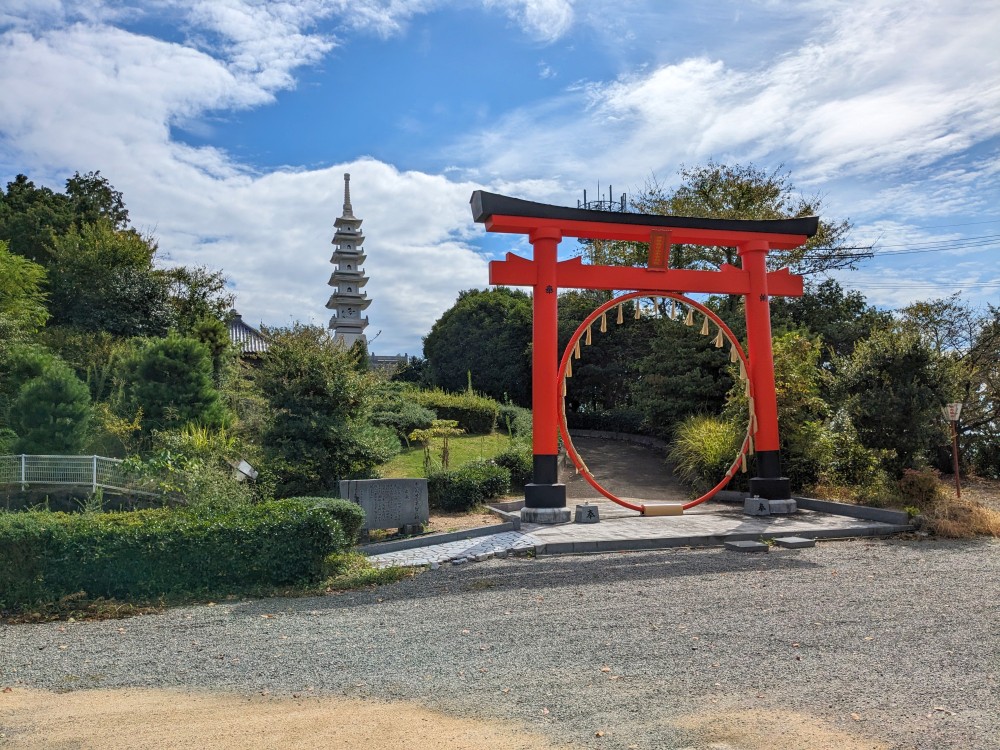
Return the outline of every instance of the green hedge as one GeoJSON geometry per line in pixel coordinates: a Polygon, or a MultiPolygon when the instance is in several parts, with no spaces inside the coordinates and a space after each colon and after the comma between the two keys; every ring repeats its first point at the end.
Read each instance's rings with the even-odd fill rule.
{"type": "Polygon", "coordinates": [[[492,461],[498,465],[509,470],[511,477],[511,486],[520,488],[532,480],[533,470],[533,458],[531,445],[517,446],[516,445],[493,457],[492,461]]]}
{"type": "Polygon", "coordinates": [[[500,497],[510,492],[511,478],[511,471],[490,461],[474,461],[454,471],[440,471],[431,473],[428,479],[428,497],[430,507],[451,512],[465,511],[490,499],[500,497]]]}
{"type": "Polygon", "coordinates": [[[435,411],[439,419],[457,421],[460,427],[470,434],[489,434],[495,429],[500,407],[499,403],[490,398],[472,393],[449,393],[439,389],[418,391],[413,394],[414,400],[422,406],[435,411]]]}
{"type": "Polygon", "coordinates": [[[364,510],[357,504],[347,500],[324,497],[295,497],[288,500],[305,504],[329,515],[338,523],[347,543],[351,546],[357,539],[358,533],[363,525],[365,517],[364,510]]]}
{"type": "Polygon", "coordinates": [[[351,544],[338,518],[348,517],[353,527],[355,514],[344,501],[317,499],[306,501],[284,500],[267,502],[215,513],[163,508],[119,513],[66,514],[41,511],[0,514],[0,610],[19,610],[36,603],[49,602],[83,591],[88,597],[145,598],[178,592],[234,592],[262,585],[282,585],[319,580],[324,557],[351,544]]]}

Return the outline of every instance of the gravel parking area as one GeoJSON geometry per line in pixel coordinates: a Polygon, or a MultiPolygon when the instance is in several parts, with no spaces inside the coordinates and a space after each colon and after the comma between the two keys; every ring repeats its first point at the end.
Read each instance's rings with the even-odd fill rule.
{"type": "MultiPolygon", "coordinates": [[[[68,691],[143,687],[222,692],[239,696],[320,696],[405,701],[455,717],[504,723],[555,743],[581,748],[900,748],[984,750],[1000,747],[1000,545],[997,541],[939,542],[893,540],[822,543],[815,548],[750,555],[714,549],[490,561],[474,566],[445,567],[387,587],[318,598],[223,602],[121,621],[0,626],[0,688],[68,691]]],[[[14,721],[0,693],[0,726],[14,721]]]]}

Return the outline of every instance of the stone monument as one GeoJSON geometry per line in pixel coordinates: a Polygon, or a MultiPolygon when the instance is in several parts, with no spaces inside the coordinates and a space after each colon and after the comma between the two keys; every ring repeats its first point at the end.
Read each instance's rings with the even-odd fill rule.
{"type": "Polygon", "coordinates": [[[339,482],[339,497],[357,504],[365,511],[364,531],[387,529],[398,529],[405,533],[414,533],[419,531],[419,527],[429,521],[429,513],[427,479],[373,479],[369,480],[343,480],[339,482]]]}

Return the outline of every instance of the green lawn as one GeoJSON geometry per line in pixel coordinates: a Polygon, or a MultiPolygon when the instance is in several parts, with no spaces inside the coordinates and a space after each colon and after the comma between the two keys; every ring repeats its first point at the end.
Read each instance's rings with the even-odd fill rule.
{"type": "MultiPolygon", "coordinates": [[[[511,444],[511,437],[502,433],[495,433],[488,435],[460,436],[449,438],[450,459],[449,468],[455,469],[471,461],[490,458],[506,450],[511,444]]],[[[400,454],[387,463],[380,466],[379,470],[383,478],[421,478],[425,476],[424,467],[424,454],[422,446],[415,445],[408,449],[404,448],[400,454]]],[[[440,468],[441,450],[441,440],[434,441],[431,453],[434,469],[440,468]]]]}

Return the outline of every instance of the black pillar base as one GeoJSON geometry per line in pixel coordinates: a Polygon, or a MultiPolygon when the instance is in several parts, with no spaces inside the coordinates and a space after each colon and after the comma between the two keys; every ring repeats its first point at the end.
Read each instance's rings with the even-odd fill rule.
{"type": "Polygon", "coordinates": [[[758,476],[749,480],[750,490],[750,495],[768,499],[780,500],[791,499],[790,480],[781,476],[780,452],[776,450],[769,451],[758,451],[756,455],[757,472],[758,476]]]}
{"type": "Polygon", "coordinates": [[[554,455],[544,455],[534,454],[533,459],[533,482],[525,485],[525,507],[532,508],[566,508],[566,491],[565,484],[558,483],[558,457],[554,455]]]}
{"type": "Polygon", "coordinates": [[[790,487],[790,480],[784,477],[764,478],[758,477],[749,479],[749,487],[750,495],[772,500],[783,500],[792,498],[790,487]]]}
{"type": "Polygon", "coordinates": [[[540,484],[530,483],[525,486],[525,508],[566,508],[566,488],[564,484],[540,484]]]}

